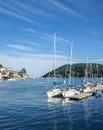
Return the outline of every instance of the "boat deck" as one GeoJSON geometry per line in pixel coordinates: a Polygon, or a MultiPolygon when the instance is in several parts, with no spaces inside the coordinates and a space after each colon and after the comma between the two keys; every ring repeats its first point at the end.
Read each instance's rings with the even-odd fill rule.
{"type": "Polygon", "coordinates": [[[70,97],[69,99],[74,100],[81,100],[85,98],[87,98],[93,95],[93,93],[80,93],[82,94],[75,95],[70,97]]]}

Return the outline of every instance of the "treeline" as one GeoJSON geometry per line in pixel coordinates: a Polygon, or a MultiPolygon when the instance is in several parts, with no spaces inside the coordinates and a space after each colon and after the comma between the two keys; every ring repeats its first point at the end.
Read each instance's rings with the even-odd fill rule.
{"type": "MultiPolygon", "coordinates": [[[[102,64],[92,63],[88,63],[87,73],[88,73],[88,77],[93,77],[91,76],[96,77],[102,77],[103,75],[103,65],[102,64]]],[[[85,76],[86,66],[87,64],[85,63],[79,63],[75,64],[72,64],[71,70],[73,71],[71,73],[72,77],[84,77],[85,76]]],[[[55,77],[69,77],[70,73],[70,68],[69,70],[70,66],[71,65],[67,64],[65,65],[60,67],[56,69],[55,70],[55,77]]],[[[53,71],[49,72],[42,76],[45,77],[53,77],[54,75],[54,71],[52,70],[53,71]]]]}
{"type": "MultiPolygon", "coordinates": [[[[17,73],[20,77],[24,77],[22,76],[25,75],[27,73],[25,68],[24,68],[19,71],[17,71],[17,73]]],[[[14,78],[15,71],[12,70],[9,74],[8,78],[14,78]]]]}

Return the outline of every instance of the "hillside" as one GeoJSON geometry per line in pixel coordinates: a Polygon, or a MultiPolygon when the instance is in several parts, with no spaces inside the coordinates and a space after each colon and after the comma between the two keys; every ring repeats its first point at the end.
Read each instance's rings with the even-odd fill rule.
{"type": "Polygon", "coordinates": [[[21,80],[32,79],[32,77],[28,75],[25,68],[23,68],[23,69],[19,71],[15,71],[10,68],[8,68],[1,65],[3,64],[0,64],[0,80],[11,80],[9,79],[14,80],[21,80]]]}
{"type": "MultiPolygon", "coordinates": [[[[98,77],[102,77],[103,75],[103,65],[101,64],[91,63],[93,64],[89,63],[88,64],[88,77],[93,77],[91,76],[97,77],[98,74],[98,77]]],[[[72,67],[72,76],[75,77],[84,77],[85,73],[86,65],[86,63],[76,63],[78,64],[73,64],[72,67]]],[[[60,67],[55,70],[56,74],[56,77],[69,77],[69,69],[70,65],[66,65],[68,64],[65,65],[60,67]]],[[[53,77],[53,71],[52,71],[50,72],[49,72],[42,76],[45,77],[53,77]]]]}

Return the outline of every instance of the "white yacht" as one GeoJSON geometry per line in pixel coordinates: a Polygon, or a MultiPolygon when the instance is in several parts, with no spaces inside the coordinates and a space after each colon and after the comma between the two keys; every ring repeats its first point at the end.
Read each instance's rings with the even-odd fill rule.
{"type": "MultiPolygon", "coordinates": [[[[72,70],[71,72],[72,62],[72,49],[73,43],[71,42],[70,56],[70,65],[69,72],[70,70],[69,79],[69,85],[68,85],[65,87],[70,86],[62,91],[62,95],[64,98],[68,98],[75,95],[80,93],[81,92],[76,89],[71,87],[70,88],[71,82],[71,74],[72,70]]],[[[67,84],[68,84],[68,83],[67,82],[67,84]]]]}
{"type": "Polygon", "coordinates": [[[54,97],[58,97],[62,96],[62,92],[61,88],[54,88],[52,89],[48,91],[47,90],[47,94],[49,98],[54,97]]]}
{"type": "Polygon", "coordinates": [[[57,97],[62,96],[62,91],[60,87],[61,87],[61,83],[60,86],[59,84],[60,83],[56,83],[56,79],[55,76],[56,78],[55,71],[55,66],[56,56],[55,58],[56,52],[55,54],[56,46],[56,34],[54,32],[54,56],[53,54],[54,58],[53,56],[54,60],[54,67],[53,65],[54,69],[54,74],[53,87],[52,89],[47,91],[47,95],[49,98],[52,97],[57,97]],[[56,84],[57,84],[58,84],[57,86],[56,84]]]}
{"type": "Polygon", "coordinates": [[[80,91],[79,91],[74,88],[70,88],[62,91],[62,95],[64,98],[68,98],[72,96],[76,95],[80,93],[80,91]]]}
{"type": "Polygon", "coordinates": [[[90,86],[85,87],[83,88],[83,92],[89,92],[89,93],[94,91],[94,88],[90,86]]]}

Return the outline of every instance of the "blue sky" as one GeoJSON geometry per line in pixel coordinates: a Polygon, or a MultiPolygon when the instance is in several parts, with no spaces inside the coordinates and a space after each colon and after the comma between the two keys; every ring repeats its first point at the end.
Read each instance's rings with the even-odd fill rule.
{"type": "Polygon", "coordinates": [[[95,62],[102,63],[103,55],[103,1],[101,0],[0,0],[0,62],[3,66],[11,68],[15,70],[21,70],[22,68],[26,68],[27,72],[34,77],[40,76],[53,69],[53,45],[54,41],[53,36],[56,31],[56,67],[63,65],[67,63],[68,56],[70,52],[70,42],[72,39],[73,43],[73,62],[86,62],[87,54],[89,62],[95,62]]]}

